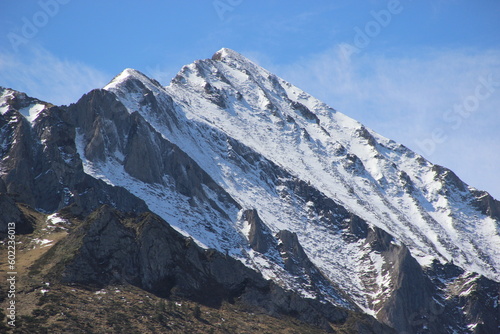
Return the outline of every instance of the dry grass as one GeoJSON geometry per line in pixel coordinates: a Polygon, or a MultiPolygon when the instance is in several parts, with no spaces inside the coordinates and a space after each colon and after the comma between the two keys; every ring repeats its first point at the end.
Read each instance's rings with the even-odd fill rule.
{"type": "Polygon", "coordinates": [[[301,323],[295,319],[286,317],[279,319],[267,315],[254,308],[237,303],[233,304],[225,303],[219,308],[215,309],[186,300],[176,299],[163,299],[132,286],[110,286],[105,289],[94,291],[82,287],[58,285],[42,288],[49,291],[41,294],[41,287],[19,295],[17,299],[22,300],[20,318],[13,333],[163,333],[167,332],[178,333],[302,333],[324,333],[324,331],[301,323]]]}

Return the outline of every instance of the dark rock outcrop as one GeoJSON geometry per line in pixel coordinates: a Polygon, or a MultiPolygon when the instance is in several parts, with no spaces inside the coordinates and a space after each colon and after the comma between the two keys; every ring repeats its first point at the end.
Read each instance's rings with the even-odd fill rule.
{"type": "MultiPolygon", "coordinates": [[[[68,247],[66,243],[81,245],[74,252],[74,256],[60,273],[62,282],[102,287],[112,283],[125,283],[132,284],[164,297],[175,295],[213,306],[218,306],[224,300],[231,302],[237,300],[260,307],[270,314],[276,316],[283,314],[293,316],[305,322],[331,330],[329,323],[341,324],[347,321],[349,314],[346,310],[314,300],[303,298],[292,292],[284,290],[271,281],[266,280],[258,273],[248,268],[237,260],[210,249],[202,249],[194,243],[192,239],[181,236],[159,217],[150,213],[139,216],[129,216],[105,206],[91,214],[86,220],[83,226],[72,233],[68,239],[55,246],[64,249],[68,247]]],[[[357,325],[371,329],[366,333],[391,333],[390,329],[363,315],[358,315],[357,325]]],[[[45,262],[52,254],[57,254],[57,250],[46,255],[45,262]]]]}
{"type": "Polygon", "coordinates": [[[469,286],[464,286],[469,290],[463,291],[467,293],[458,296],[460,308],[464,310],[465,323],[471,324],[473,327],[474,333],[495,333],[500,327],[500,283],[492,281],[482,276],[480,276],[474,283],[473,287],[469,286]]]}
{"type": "Polygon", "coordinates": [[[446,301],[435,302],[425,315],[427,318],[436,319],[443,323],[448,324],[450,328],[454,327],[463,332],[480,333],[495,333],[496,329],[500,327],[500,283],[488,279],[483,276],[470,272],[466,272],[452,263],[441,264],[435,260],[429,268],[427,268],[426,273],[432,280],[435,286],[440,290],[442,295],[446,296],[446,301]]]}
{"type": "Polygon", "coordinates": [[[383,230],[376,227],[371,227],[368,231],[366,238],[366,242],[370,245],[372,249],[378,252],[385,252],[391,250],[391,242],[394,240],[392,236],[383,230]]]}
{"type": "Polygon", "coordinates": [[[254,250],[263,254],[267,252],[270,247],[275,247],[276,241],[273,237],[271,232],[259,217],[256,209],[245,210],[242,214],[242,219],[250,224],[250,229],[248,237],[250,246],[254,250]]]}
{"type": "Polygon", "coordinates": [[[439,165],[435,165],[431,168],[435,173],[435,179],[439,179],[443,185],[443,191],[446,195],[454,192],[455,189],[461,192],[465,192],[467,185],[452,171],[445,167],[439,165]]]}
{"type": "Polygon", "coordinates": [[[488,192],[475,190],[471,192],[476,198],[474,206],[480,210],[480,212],[492,218],[500,219],[500,202],[492,197],[488,192]]]}
{"type": "MultiPolygon", "coordinates": [[[[232,113],[234,100],[278,124],[278,129],[289,128],[300,142],[332,155],[324,166],[338,171],[340,183],[324,180],[324,185],[340,186],[339,191],[329,188],[330,198],[318,190],[313,173],[312,184],[296,177],[302,174],[265,150],[235,139],[223,128],[225,123],[183,108],[195,106],[189,92],[171,97],[176,93],[134,70],[125,70],[109,88],[93,90],[68,107],[58,107],[0,87],[3,100],[0,118],[0,233],[6,231],[7,222],[15,222],[19,233],[32,233],[33,223],[24,204],[46,213],[60,210],[87,220],[47,252],[45,258],[66,254],[51,273],[66,282],[97,286],[118,283],[132,284],[164,297],[175,295],[216,306],[222,302],[239,300],[262,308],[272,315],[286,314],[327,329],[329,322],[347,322],[351,313],[363,319],[351,326],[361,333],[383,332],[388,329],[366,316],[362,316],[352,299],[376,313],[379,320],[403,333],[492,332],[499,328],[499,283],[449,264],[434,263],[430,268],[420,266],[407,248],[391,236],[392,230],[413,249],[407,230],[424,239],[433,239],[411,220],[414,213],[399,206],[408,204],[406,196],[416,202],[415,208],[422,211],[417,217],[433,220],[427,211],[439,208],[428,201],[427,190],[416,181],[411,169],[399,170],[398,159],[414,159],[422,167],[432,165],[403,146],[389,143],[384,146],[363,126],[352,128],[351,139],[367,146],[375,155],[367,156],[341,139],[330,151],[311,130],[314,126],[335,140],[335,124],[322,124],[309,103],[293,101],[275,75],[261,78],[263,72],[252,73],[253,65],[241,70],[262,96],[254,107],[245,90],[223,74],[223,66],[204,66],[221,61],[236,69],[243,58],[229,49],[215,54],[213,60],[201,61],[185,67],[173,81],[202,95],[204,101],[232,113]],[[237,211],[242,208],[235,200],[240,180],[264,190],[265,194],[282,201],[287,211],[299,210],[300,215],[288,215],[292,232],[283,229],[274,237],[255,209],[243,212],[243,217],[250,225],[249,244],[258,254],[249,251],[247,261],[265,258],[280,267],[274,284],[228,255],[198,247],[193,240],[182,237],[163,220],[148,211],[147,203],[131,194],[143,186],[155,194],[183,204],[179,211],[193,236],[203,228],[214,235],[214,245],[218,242],[246,250],[243,239],[233,244],[227,241],[240,235],[233,230],[237,211]],[[345,246],[357,256],[360,264],[354,276],[361,283],[330,282],[311,260],[318,250],[313,243],[323,240],[315,230],[331,233],[339,242],[335,249],[345,246]],[[393,202],[391,192],[380,194],[382,210],[378,213],[379,203],[367,203],[373,197],[362,195],[374,186],[382,192],[393,186],[401,189],[401,202],[393,202]],[[372,160],[390,164],[394,170],[380,169],[387,175],[375,180],[367,168],[372,160]],[[278,286],[276,282],[305,290],[317,299],[305,299],[278,286]],[[25,117],[28,109],[34,102],[44,107],[36,121],[25,117]],[[201,158],[187,154],[179,147],[199,148],[207,154],[201,158]],[[188,73],[204,81],[200,89],[189,85],[188,73]],[[354,214],[360,207],[374,212],[366,217],[370,224],[354,214]],[[311,237],[307,255],[299,241],[311,237]],[[353,297],[345,296],[336,284],[343,284],[353,297]],[[129,189],[109,185],[118,179],[129,189]],[[328,304],[333,300],[351,311],[328,304]],[[398,231],[398,221],[408,229],[398,231]],[[230,178],[226,166],[236,178],[230,178]]],[[[452,208],[466,206],[474,213],[500,219],[500,203],[485,192],[473,190],[448,169],[437,165],[432,167],[436,192],[440,199],[451,200],[452,208]]],[[[336,260],[323,269],[333,278],[349,277],[348,264],[336,260]]],[[[443,254],[432,240],[426,240],[418,255],[443,254]]],[[[443,230],[437,230],[437,240],[454,251],[443,230]]],[[[477,251],[465,252],[466,261],[472,256],[487,257],[477,246],[477,251]]],[[[451,223],[459,226],[462,218],[451,209],[451,223]]],[[[484,259],[486,271],[496,265],[495,259],[484,259]]],[[[281,229],[288,222],[284,219],[272,227],[281,229]]]]}
{"type": "MultiPolygon", "coordinates": [[[[83,171],[82,161],[77,151],[75,142],[76,132],[65,108],[52,107],[48,105],[43,112],[43,117],[38,117],[32,124],[14,107],[20,103],[15,98],[11,101],[10,111],[0,116],[0,142],[6,143],[0,166],[5,171],[1,177],[7,191],[15,200],[46,212],[53,212],[69,205],[78,206],[80,212],[86,214],[103,204],[108,203],[124,211],[132,210],[138,212],[143,212],[147,210],[145,203],[122,188],[109,185],[102,181],[94,179],[83,171]]],[[[25,97],[31,103],[38,101],[25,97]]]]}
{"type": "Polygon", "coordinates": [[[285,267],[288,271],[297,275],[301,273],[304,269],[309,270],[313,266],[300,244],[296,234],[287,230],[282,230],[275,236],[281,241],[279,244],[279,250],[283,257],[285,267]]]}
{"type": "Polygon", "coordinates": [[[418,263],[411,255],[408,249],[403,245],[400,246],[389,242],[392,238],[384,232],[377,231],[372,232],[366,240],[371,242],[374,248],[385,258],[386,264],[384,269],[391,280],[392,290],[387,299],[380,305],[377,314],[377,318],[402,333],[417,333],[427,328],[431,333],[446,332],[448,324],[441,321],[436,317],[428,317],[433,311],[436,304],[436,300],[440,300],[437,291],[431,281],[418,263]]]}
{"type": "Polygon", "coordinates": [[[12,110],[0,116],[0,126],[2,138],[0,141],[5,143],[5,148],[0,165],[5,172],[1,175],[8,192],[16,196],[19,201],[34,205],[36,201],[36,195],[33,191],[35,187],[34,172],[34,167],[38,160],[38,156],[39,148],[35,145],[29,122],[16,110],[12,110]]]}
{"type": "MultiPolygon", "coordinates": [[[[129,114],[113,93],[100,89],[96,89],[85,95],[74,105],[70,106],[68,113],[72,124],[82,132],[86,158],[95,163],[108,161],[115,159],[130,176],[149,184],[165,184],[165,177],[173,181],[178,192],[188,197],[196,197],[207,201],[211,201],[202,186],[206,186],[220,197],[220,202],[225,202],[238,207],[237,203],[218,185],[211,178],[199,165],[178,147],[167,140],[159,133],[136,111],[129,114]]],[[[133,85],[140,85],[142,91],[152,93],[137,80],[131,79],[133,85]]],[[[222,212],[215,202],[210,202],[211,206],[217,211],[222,212]]],[[[177,122],[172,111],[170,111],[172,122],[177,122]]],[[[154,105],[147,104],[147,108],[154,108],[154,105]]]]}
{"type": "Polygon", "coordinates": [[[304,105],[299,102],[295,101],[291,101],[289,100],[290,105],[294,110],[298,111],[301,116],[310,121],[314,121],[316,124],[320,124],[320,121],[318,117],[304,105]]]}

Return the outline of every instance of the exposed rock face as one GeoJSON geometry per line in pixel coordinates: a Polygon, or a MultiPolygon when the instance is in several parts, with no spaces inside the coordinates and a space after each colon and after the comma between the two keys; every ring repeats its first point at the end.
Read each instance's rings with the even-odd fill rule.
{"type": "MultiPolygon", "coordinates": [[[[209,59],[184,66],[168,88],[136,71],[127,69],[103,89],[93,90],[69,107],[58,107],[0,87],[0,193],[1,225],[11,219],[30,231],[29,217],[23,217],[24,203],[45,213],[63,209],[82,218],[103,204],[110,205],[88,216],[86,223],[57,248],[77,252],[63,272],[65,281],[86,284],[130,283],[163,296],[177,294],[207,303],[238,299],[266,308],[271,313],[289,314],[326,328],[326,321],[345,321],[342,308],[373,314],[400,333],[477,333],[496,330],[500,324],[498,295],[500,271],[498,257],[500,204],[489,195],[466,185],[450,170],[430,163],[402,145],[390,141],[232,51],[224,48],[209,59]],[[176,234],[164,221],[193,238],[188,240],[176,234]],[[249,267],[275,280],[271,284],[249,267]],[[157,214],[135,215],[149,210],[157,214]]],[[[360,333],[380,326],[364,322],[356,324],[360,333]]]]}
{"type": "MultiPolygon", "coordinates": [[[[235,201],[219,186],[188,156],[175,145],[164,138],[137,112],[129,114],[121,103],[116,99],[115,95],[105,90],[94,90],[83,96],[77,104],[70,106],[69,113],[72,121],[82,134],[83,145],[85,145],[85,157],[94,163],[98,163],[114,159],[121,163],[128,174],[146,183],[166,184],[167,180],[173,181],[178,192],[186,196],[207,200],[208,196],[202,186],[206,186],[217,194],[225,201],[237,205],[235,201]]],[[[221,211],[216,205],[212,203],[217,210],[221,211]]]]}
{"type": "Polygon", "coordinates": [[[429,277],[431,277],[434,284],[441,292],[441,297],[445,297],[446,301],[439,299],[434,300],[432,307],[423,312],[414,315],[413,319],[413,325],[415,326],[422,323],[424,318],[433,320],[439,323],[446,323],[450,326],[460,324],[462,324],[460,331],[465,333],[469,332],[478,333],[494,333],[500,324],[498,318],[498,306],[500,299],[500,284],[475,273],[467,272],[453,264],[449,263],[444,265],[435,262],[426,270],[429,277]]]}
{"type": "Polygon", "coordinates": [[[245,280],[256,280],[259,275],[243,266],[240,262],[209,249],[205,250],[198,247],[192,239],[183,237],[176,232],[164,221],[153,214],[147,214],[137,217],[128,217],[108,207],[102,207],[87,218],[82,244],[73,261],[66,269],[63,275],[63,281],[76,282],[102,286],[112,283],[126,282],[137,285],[162,296],[167,296],[174,293],[205,303],[219,304],[222,300],[238,296],[245,287],[245,280]]]}
{"type": "Polygon", "coordinates": [[[138,212],[146,211],[147,207],[143,201],[133,196],[122,188],[111,186],[102,181],[94,179],[83,171],[82,161],[76,150],[75,141],[75,130],[65,108],[51,107],[47,104],[39,116],[31,124],[15,106],[38,103],[42,103],[37,100],[14,94],[14,98],[9,100],[9,111],[0,116],[0,142],[4,142],[0,167],[3,172],[1,176],[7,190],[18,201],[47,212],[53,212],[67,205],[74,204],[79,207],[79,211],[87,213],[104,203],[109,203],[125,211],[132,210],[138,212]],[[18,102],[21,98],[27,101],[18,102]]]}
{"type": "Polygon", "coordinates": [[[310,261],[299,242],[296,234],[286,230],[281,230],[277,235],[277,237],[281,242],[279,246],[280,252],[284,259],[285,269],[295,274],[301,273],[300,272],[305,269],[309,271],[312,266],[310,261]]]}
{"type": "MultiPolygon", "coordinates": [[[[264,280],[261,275],[245,266],[240,262],[211,249],[204,250],[197,246],[191,239],[183,237],[176,232],[162,219],[152,214],[146,214],[137,217],[126,216],[106,206],[91,214],[87,219],[84,226],[78,230],[65,242],[81,244],[62,273],[62,282],[102,286],[112,283],[127,283],[136,285],[161,296],[178,295],[203,303],[214,306],[225,300],[232,301],[236,299],[263,308],[273,315],[285,314],[292,315],[303,321],[319,326],[325,329],[330,329],[329,322],[338,323],[346,322],[348,315],[348,311],[312,300],[306,300],[291,292],[284,290],[270,281],[264,280]]],[[[366,333],[391,333],[390,329],[367,317],[361,317],[361,321],[355,325],[366,329],[366,333]]],[[[55,247],[65,247],[64,242],[55,247]]]]}
{"type": "Polygon", "coordinates": [[[498,305],[500,301],[500,284],[496,283],[481,276],[473,283],[473,287],[466,284],[462,289],[463,293],[459,298],[460,305],[464,311],[467,324],[468,323],[473,325],[475,333],[493,333],[499,329],[498,312],[498,305]],[[471,292],[467,294],[468,290],[471,292]],[[472,289],[472,291],[466,289],[472,289]]]}
{"type": "Polygon", "coordinates": [[[276,241],[272,236],[271,231],[267,228],[258,215],[257,210],[253,209],[249,209],[244,211],[242,215],[242,219],[250,224],[250,229],[248,237],[249,239],[250,247],[256,251],[262,253],[266,253],[270,247],[275,247],[276,241]]]}
{"type": "Polygon", "coordinates": [[[500,219],[500,201],[494,199],[491,195],[486,192],[482,191],[475,191],[474,194],[477,199],[475,204],[482,213],[487,215],[493,218],[500,219]]]}
{"type": "Polygon", "coordinates": [[[434,293],[432,285],[430,281],[423,273],[421,268],[416,261],[410,254],[407,248],[403,246],[401,247],[389,247],[384,253],[389,263],[392,263],[392,268],[387,268],[389,276],[393,278],[394,290],[390,297],[384,302],[377,316],[399,332],[407,332],[411,333],[424,327],[440,331],[445,331],[446,327],[436,319],[425,319],[424,315],[429,313],[429,309],[433,306],[433,302],[432,297],[434,293]]]}
{"type": "Polygon", "coordinates": [[[385,252],[389,251],[394,248],[392,244],[394,242],[394,238],[386,232],[378,228],[372,228],[367,231],[366,237],[366,241],[372,248],[374,250],[378,252],[385,252]]]}
{"type": "Polygon", "coordinates": [[[13,110],[5,114],[0,119],[0,125],[3,142],[5,142],[3,155],[8,158],[1,161],[2,168],[5,172],[1,175],[8,192],[17,195],[19,200],[31,205],[35,203],[36,199],[36,195],[34,191],[35,186],[34,173],[33,171],[35,164],[38,161],[36,152],[40,149],[35,146],[29,122],[19,113],[13,110]]]}
{"type": "Polygon", "coordinates": [[[87,159],[103,161],[106,156],[114,152],[123,150],[123,143],[121,139],[126,136],[131,125],[131,121],[128,112],[122,104],[116,100],[115,96],[102,90],[96,89],[82,96],[77,103],[70,105],[66,117],[70,123],[80,131],[84,138],[90,139],[85,148],[85,155],[87,159]]]}

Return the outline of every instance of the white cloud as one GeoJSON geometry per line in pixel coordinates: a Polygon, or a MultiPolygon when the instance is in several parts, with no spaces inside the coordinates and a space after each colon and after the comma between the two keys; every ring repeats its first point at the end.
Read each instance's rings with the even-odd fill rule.
{"type": "MultiPolygon", "coordinates": [[[[388,50],[383,54],[366,51],[347,57],[340,46],[292,64],[284,65],[264,64],[271,70],[340,111],[358,120],[383,135],[408,146],[432,161],[450,168],[472,185],[489,191],[500,199],[500,179],[497,174],[499,160],[500,120],[500,49],[481,52],[462,49],[430,50],[416,50],[411,56],[398,54],[397,50],[388,50]],[[490,78],[498,84],[487,98],[481,99],[473,111],[466,116],[460,116],[452,111],[455,105],[461,105],[475,95],[477,87],[490,78]],[[426,147],[423,143],[429,140],[436,131],[440,134],[439,140],[426,147]]],[[[481,93],[487,92],[481,87],[481,93]]]]}
{"type": "Polygon", "coordinates": [[[17,53],[0,53],[0,86],[5,86],[17,90],[22,91],[33,97],[53,103],[57,105],[75,102],[85,93],[95,88],[102,88],[112,77],[101,72],[92,67],[77,61],[62,60],[41,47],[31,47],[26,49],[23,54],[17,53]]]}

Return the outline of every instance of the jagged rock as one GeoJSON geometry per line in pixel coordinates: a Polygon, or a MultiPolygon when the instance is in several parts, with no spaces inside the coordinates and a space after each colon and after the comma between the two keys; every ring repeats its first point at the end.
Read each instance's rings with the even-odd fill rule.
{"type": "Polygon", "coordinates": [[[242,214],[242,219],[250,224],[250,229],[248,237],[249,241],[250,247],[256,251],[262,253],[266,253],[270,247],[275,246],[276,242],[272,235],[271,231],[267,227],[262,221],[258,215],[257,210],[253,209],[248,209],[250,210],[245,210],[242,214]]]}
{"type": "Polygon", "coordinates": [[[151,135],[151,129],[145,123],[138,113],[134,112],[131,116],[131,126],[128,135],[127,143],[124,152],[125,152],[124,167],[127,172],[132,176],[137,178],[142,181],[148,183],[163,183],[162,177],[164,173],[163,161],[157,158],[162,156],[162,148],[156,143],[151,135]]]}
{"type": "MultiPolygon", "coordinates": [[[[238,205],[221,187],[214,182],[206,172],[202,169],[187,155],[175,145],[164,138],[136,111],[129,114],[113,94],[105,90],[95,90],[81,98],[79,102],[69,108],[69,112],[74,126],[82,129],[84,142],[86,146],[85,154],[86,158],[97,163],[107,159],[117,159],[114,152],[119,151],[123,157],[123,161],[118,161],[129,175],[147,183],[165,184],[164,177],[167,176],[174,181],[176,189],[183,195],[207,200],[207,195],[202,186],[206,186],[232,205],[238,205]],[[102,156],[94,153],[94,142],[99,142],[97,152],[104,152],[102,156]],[[102,124],[108,124],[104,128],[102,124]]],[[[144,92],[151,92],[139,81],[133,80],[132,88],[139,85],[144,92]]],[[[212,206],[218,211],[223,211],[212,201],[212,206]]]]}
{"type": "Polygon", "coordinates": [[[477,324],[473,331],[491,330],[498,326],[497,305],[491,302],[500,273],[497,254],[499,202],[462,182],[452,171],[430,163],[403,146],[386,139],[232,51],[224,48],[212,57],[184,67],[168,88],[134,70],[127,69],[103,89],[91,91],[70,107],[56,107],[0,87],[0,171],[5,190],[16,203],[26,203],[47,213],[63,209],[82,218],[104,202],[123,211],[146,212],[147,204],[130,193],[149,200],[152,209],[203,244],[223,252],[196,249],[193,239],[175,239],[152,218],[143,228],[154,232],[139,232],[137,217],[114,212],[87,220],[88,232],[79,228],[81,238],[63,250],[79,249],[73,271],[66,271],[94,283],[101,276],[110,282],[127,281],[162,295],[177,293],[213,300],[210,290],[227,298],[246,298],[273,311],[312,318],[308,304],[270,285],[240,283],[241,276],[249,274],[232,265],[226,257],[239,256],[248,266],[265,271],[276,268],[276,282],[316,298],[317,303],[328,300],[363,307],[399,331],[420,332],[470,331],[466,326],[477,324]],[[264,222],[255,215],[249,242],[256,253],[249,248],[238,217],[241,207],[256,207],[264,222]],[[443,261],[451,256],[456,264],[439,269],[427,267],[428,259],[443,261]],[[280,231],[281,245],[261,231],[280,231]],[[32,103],[44,105],[38,115],[30,115],[32,103]],[[155,234],[163,236],[170,244],[154,239],[155,234]],[[111,230],[117,230],[121,240],[115,240],[111,230]],[[92,256],[100,261],[90,264],[92,256]],[[350,294],[342,297],[340,289],[350,294]],[[124,188],[109,185],[120,183],[124,188]]]}
{"type": "Polygon", "coordinates": [[[349,152],[343,162],[344,168],[349,171],[357,174],[361,174],[366,171],[366,170],[363,163],[360,158],[356,155],[350,153],[349,152]]]}
{"type": "Polygon", "coordinates": [[[375,147],[377,143],[375,139],[364,126],[361,126],[360,128],[356,130],[356,135],[360,137],[365,139],[367,141],[368,145],[375,147]]]}
{"type": "Polygon", "coordinates": [[[101,89],[96,89],[86,94],[76,103],[70,106],[65,116],[67,122],[76,127],[86,141],[85,152],[86,157],[93,161],[104,161],[107,156],[114,153],[123,151],[123,139],[127,136],[131,123],[129,114],[125,107],[117,100],[115,95],[101,89]]]}
{"type": "Polygon", "coordinates": [[[277,248],[283,260],[285,269],[297,277],[302,277],[301,282],[306,285],[310,285],[312,291],[317,293],[317,299],[322,300],[325,289],[329,292],[325,294],[341,302],[343,306],[354,310],[358,310],[358,308],[349,296],[341,291],[336,284],[328,280],[322,272],[311,261],[304,250],[298,239],[297,234],[286,230],[280,230],[275,237],[279,240],[277,248]]]}
{"type": "MultiPolygon", "coordinates": [[[[291,315],[305,322],[330,330],[329,323],[344,323],[350,314],[346,310],[313,300],[303,298],[292,292],[284,290],[271,281],[264,280],[260,274],[244,266],[241,262],[210,249],[201,249],[191,239],[187,239],[176,232],[162,219],[150,213],[139,216],[128,216],[105,206],[90,214],[81,228],[73,232],[69,238],[55,247],[65,249],[67,243],[80,245],[60,274],[62,281],[68,283],[75,283],[101,287],[113,283],[128,283],[138,286],[161,296],[177,295],[216,307],[224,300],[233,301],[237,299],[249,304],[263,308],[272,315],[278,316],[282,314],[291,315]]],[[[390,329],[367,317],[360,317],[359,326],[370,327],[373,333],[391,333],[390,329]]],[[[283,239],[295,250],[298,246],[294,242],[295,238],[284,232],[283,239]]],[[[51,261],[49,253],[43,261],[51,261]]],[[[57,254],[57,249],[50,253],[57,254]]]]}
{"type": "Polygon", "coordinates": [[[369,229],[366,239],[366,242],[370,244],[371,248],[376,251],[381,252],[388,251],[391,247],[391,241],[393,241],[393,237],[389,234],[381,229],[376,227],[369,229]]]}
{"type": "Polygon", "coordinates": [[[498,330],[500,322],[499,310],[500,294],[500,284],[496,282],[489,280],[482,276],[474,282],[474,286],[471,293],[471,286],[466,286],[467,290],[459,297],[461,309],[464,311],[464,315],[468,324],[476,325],[474,328],[474,333],[493,333],[498,330]]]}
{"type": "Polygon", "coordinates": [[[299,242],[296,234],[287,230],[282,230],[275,236],[280,240],[279,247],[280,253],[282,254],[285,266],[285,269],[295,274],[299,274],[304,268],[309,268],[311,264],[310,261],[299,242]]]}
{"type": "Polygon", "coordinates": [[[394,328],[399,332],[417,333],[425,327],[436,333],[445,331],[447,327],[443,322],[436,318],[429,319],[425,316],[431,313],[430,309],[434,306],[433,295],[435,295],[435,289],[429,279],[424,273],[417,261],[413,258],[408,250],[405,246],[388,245],[387,242],[386,234],[382,233],[382,238],[378,238],[377,247],[382,253],[390,267],[386,269],[388,270],[392,279],[393,289],[390,295],[378,312],[377,316],[380,320],[394,328]]]}
{"type": "Polygon", "coordinates": [[[10,119],[5,114],[0,119],[0,127],[7,130],[2,134],[6,137],[15,138],[17,139],[10,141],[8,150],[5,154],[6,158],[1,161],[1,165],[5,171],[1,176],[6,186],[8,192],[16,195],[18,200],[34,207],[36,200],[34,180],[35,177],[33,168],[37,159],[35,155],[37,148],[32,136],[31,129],[29,123],[20,113],[13,112],[10,119]]]}
{"type": "Polygon", "coordinates": [[[443,183],[446,194],[447,193],[453,192],[453,189],[457,189],[462,192],[466,191],[466,186],[464,182],[452,171],[445,167],[438,165],[434,165],[432,168],[436,175],[435,178],[441,180],[443,183]]]}
{"type": "Polygon", "coordinates": [[[483,276],[475,274],[470,272],[466,272],[452,263],[441,264],[435,260],[427,270],[428,275],[432,278],[434,284],[442,290],[446,292],[447,303],[435,303],[433,308],[429,310],[428,317],[439,318],[442,322],[450,324],[467,324],[471,326],[470,328],[463,327],[464,332],[469,331],[473,333],[494,333],[500,322],[498,309],[500,298],[500,283],[488,279],[483,276]]]}
{"type": "Polygon", "coordinates": [[[476,201],[474,204],[483,214],[487,215],[492,218],[500,219],[500,201],[494,199],[491,195],[486,192],[482,191],[473,191],[474,196],[476,197],[476,201]]]}
{"type": "Polygon", "coordinates": [[[458,277],[463,274],[464,274],[464,270],[457,266],[452,263],[448,263],[442,264],[434,259],[431,266],[427,270],[432,278],[434,278],[437,285],[443,286],[443,282],[445,282],[458,277]]]}
{"type": "Polygon", "coordinates": [[[290,105],[294,110],[298,111],[301,116],[310,121],[314,121],[316,124],[320,124],[320,121],[318,117],[305,106],[299,102],[295,101],[289,101],[290,105]]]}
{"type": "Polygon", "coordinates": [[[11,141],[4,158],[0,163],[0,167],[5,171],[1,177],[10,195],[15,196],[15,200],[43,210],[47,212],[53,212],[67,205],[75,204],[79,206],[81,212],[88,213],[104,203],[113,203],[118,209],[142,212],[147,210],[145,203],[122,188],[111,186],[100,180],[96,180],[83,171],[82,161],[77,152],[75,141],[76,132],[66,109],[55,107],[46,108],[41,116],[32,124],[13,107],[9,113],[0,116],[0,128],[7,129],[1,133],[3,138],[17,138],[11,141]]]}
{"type": "Polygon", "coordinates": [[[355,238],[355,240],[363,239],[367,238],[369,229],[368,228],[368,224],[363,220],[357,216],[351,214],[349,217],[348,222],[349,220],[348,230],[355,238]]]}

